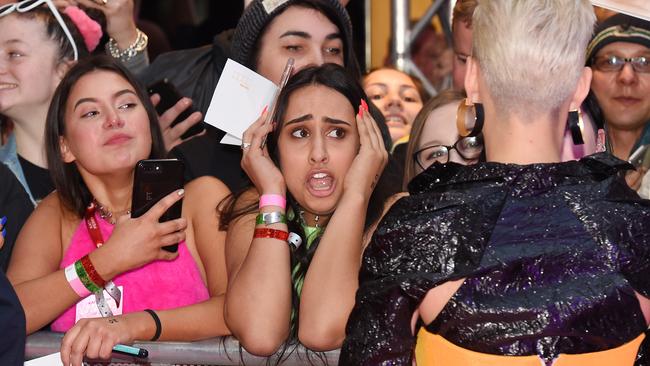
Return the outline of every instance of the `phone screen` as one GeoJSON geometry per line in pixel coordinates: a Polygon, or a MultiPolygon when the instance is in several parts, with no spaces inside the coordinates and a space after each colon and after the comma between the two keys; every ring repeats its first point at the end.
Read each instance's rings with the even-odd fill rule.
{"type": "MultiPolygon", "coordinates": [[[[183,187],[183,175],[184,165],[180,160],[174,159],[148,159],[146,160],[141,160],[136,166],[134,181],[132,201],[132,211],[131,216],[134,218],[139,217],[146,213],[150,208],[167,195],[183,187]]],[[[162,222],[180,218],[182,211],[182,200],[179,200],[162,215],[158,221],[162,222]]],[[[178,244],[162,247],[169,252],[177,252],[178,244]]]]}

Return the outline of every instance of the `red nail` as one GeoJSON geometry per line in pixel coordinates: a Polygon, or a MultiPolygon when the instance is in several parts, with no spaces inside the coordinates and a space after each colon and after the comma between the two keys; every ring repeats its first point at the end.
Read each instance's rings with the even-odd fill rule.
{"type": "Polygon", "coordinates": [[[268,105],[266,105],[263,110],[261,114],[263,115],[267,110],[268,109],[268,105]]]}
{"type": "Polygon", "coordinates": [[[358,110],[357,116],[360,118],[362,118],[363,114],[363,107],[360,103],[358,110]]]}
{"type": "Polygon", "coordinates": [[[369,108],[368,110],[368,106],[364,99],[362,99],[361,102],[361,104],[365,111],[368,112],[369,108]]]}

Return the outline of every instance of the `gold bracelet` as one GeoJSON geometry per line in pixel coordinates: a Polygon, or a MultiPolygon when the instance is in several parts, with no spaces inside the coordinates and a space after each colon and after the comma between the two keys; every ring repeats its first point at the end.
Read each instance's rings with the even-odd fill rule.
{"type": "Polygon", "coordinates": [[[116,41],[112,38],[110,38],[106,45],[106,48],[109,54],[114,58],[119,59],[124,62],[128,61],[139,53],[144,51],[147,47],[148,43],[148,36],[143,32],[139,29],[136,29],[137,33],[136,40],[124,50],[120,50],[116,41]]]}

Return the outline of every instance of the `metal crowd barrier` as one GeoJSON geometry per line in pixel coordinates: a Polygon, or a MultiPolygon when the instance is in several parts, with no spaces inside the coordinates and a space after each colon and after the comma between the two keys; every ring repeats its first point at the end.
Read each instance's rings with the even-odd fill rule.
{"type": "Polygon", "coordinates": [[[391,7],[392,14],[391,21],[392,40],[391,47],[391,59],[396,68],[404,72],[417,76],[423,84],[424,87],[431,96],[435,96],[438,92],[425,75],[412,60],[410,52],[412,45],[422,31],[434,16],[438,15],[444,32],[448,42],[451,46],[450,4],[448,0],[432,0],[432,4],[428,7],[424,15],[411,28],[409,19],[410,9],[410,0],[391,0],[391,7]]]}
{"type": "MultiPolygon", "coordinates": [[[[287,351],[282,357],[282,361],[278,363],[279,355],[277,354],[269,358],[253,356],[241,348],[238,341],[233,337],[224,337],[195,342],[143,342],[135,343],[134,347],[140,347],[148,350],[150,356],[145,361],[126,356],[120,357],[116,356],[109,362],[101,362],[89,361],[88,365],[150,365],[154,366],[173,365],[268,365],[297,366],[313,364],[336,365],[339,357],[339,350],[320,353],[308,352],[304,347],[299,346],[292,352],[287,351]]],[[[60,344],[63,334],[59,333],[42,331],[28,336],[26,344],[26,361],[60,351],[60,344]]]]}

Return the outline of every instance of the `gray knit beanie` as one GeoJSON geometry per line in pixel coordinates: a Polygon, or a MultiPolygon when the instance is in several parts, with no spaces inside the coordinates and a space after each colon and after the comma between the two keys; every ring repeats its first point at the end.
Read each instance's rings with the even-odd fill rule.
{"type": "Polygon", "coordinates": [[[311,5],[318,7],[331,9],[332,13],[337,15],[339,22],[334,22],[342,34],[343,41],[347,48],[346,53],[351,55],[352,51],[352,28],[350,19],[348,13],[338,0],[254,0],[245,10],[238,23],[233,36],[231,48],[231,57],[236,61],[252,69],[255,69],[255,61],[251,57],[256,54],[255,49],[258,40],[265,28],[276,16],[280,14],[289,6],[305,4],[308,8],[311,5]]]}

